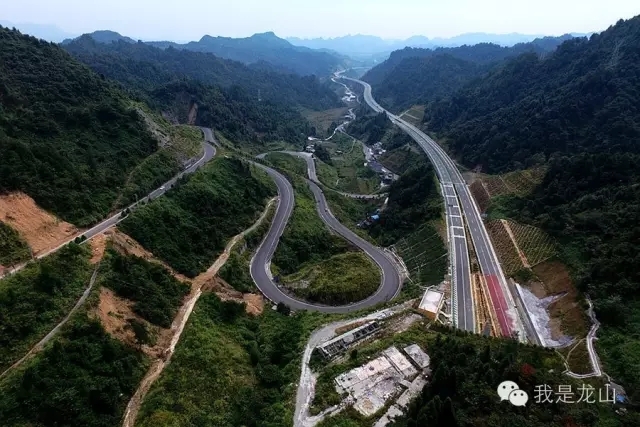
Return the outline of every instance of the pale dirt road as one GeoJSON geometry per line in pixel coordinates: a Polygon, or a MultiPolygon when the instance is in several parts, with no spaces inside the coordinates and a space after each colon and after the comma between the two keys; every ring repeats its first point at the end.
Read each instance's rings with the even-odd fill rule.
{"type": "Polygon", "coordinates": [[[122,427],[133,427],[143,401],[151,386],[160,375],[165,367],[169,362],[173,354],[188,320],[198,300],[202,293],[202,287],[206,284],[208,280],[213,279],[220,269],[226,262],[235,244],[239,241],[247,234],[256,229],[266,217],[272,205],[277,199],[273,198],[268,203],[259,219],[250,227],[231,239],[220,256],[216,260],[208,270],[194,279],[192,290],[175,317],[171,326],[172,337],[169,346],[165,349],[161,358],[155,360],[134,394],[128,404],[124,414],[122,427]]]}

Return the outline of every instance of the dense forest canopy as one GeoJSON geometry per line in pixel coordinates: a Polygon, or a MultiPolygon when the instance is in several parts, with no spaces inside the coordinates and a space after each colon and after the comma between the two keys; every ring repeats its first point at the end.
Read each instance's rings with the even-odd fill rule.
{"type": "Polygon", "coordinates": [[[78,225],[86,225],[96,221],[108,213],[130,171],[145,158],[157,150],[157,143],[145,129],[136,112],[127,108],[129,101],[122,92],[73,58],[58,46],[22,34],[17,31],[0,27],[0,193],[19,190],[31,195],[40,206],[78,225]]]}
{"type": "Polygon", "coordinates": [[[193,106],[197,106],[195,124],[216,128],[232,140],[257,142],[281,139],[293,143],[314,132],[311,127],[295,108],[299,106],[312,109],[323,109],[339,106],[339,99],[331,90],[312,76],[303,77],[266,70],[258,67],[248,67],[238,62],[219,58],[209,53],[187,51],[170,47],[164,50],[141,43],[119,42],[108,44],[99,43],[86,35],[64,45],[66,49],[97,72],[122,83],[125,88],[155,108],[167,112],[181,122],[187,122],[193,106]]]}
{"type": "Polygon", "coordinates": [[[198,41],[194,41],[184,44],[169,42],[149,42],[148,44],[158,47],[166,48],[170,47],[183,50],[212,53],[220,57],[242,62],[246,64],[265,63],[272,65],[271,69],[277,69],[287,73],[295,73],[301,75],[311,75],[324,76],[329,75],[343,64],[348,59],[337,54],[292,45],[287,41],[278,37],[272,32],[266,32],[243,38],[215,37],[205,35],[198,41]]]}
{"type": "Polygon", "coordinates": [[[261,99],[288,105],[299,105],[313,109],[325,109],[339,105],[339,100],[332,91],[313,76],[301,76],[270,71],[257,67],[249,67],[239,62],[222,58],[206,52],[197,52],[170,47],[163,50],[142,42],[134,43],[120,41],[107,44],[95,41],[90,35],[84,35],[63,47],[96,71],[130,86],[149,90],[161,84],[183,77],[188,77],[209,85],[214,85],[226,88],[236,85],[241,86],[257,100],[259,90],[261,99]]]}
{"type": "Polygon", "coordinates": [[[510,217],[542,227],[562,242],[566,250],[566,261],[572,265],[580,289],[590,295],[594,301],[597,315],[604,325],[599,344],[607,372],[635,390],[640,386],[640,372],[628,366],[640,366],[637,331],[640,326],[640,278],[638,267],[640,248],[640,113],[640,16],[617,24],[603,33],[567,41],[543,58],[531,53],[508,60],[448,97],[432,103],[425,112],[426,127],[446,139],[451,153],[466,165],[491,173],[501,173],[543,164],[547,166],[546,176],[529,197],[502,200],[510,217]]]}
{"type": "Polygon", "coordinates": [[[542,55],[552,51],[570,36],[538,38],[528,43],[520,43],[508,48],[490,43],[482,43],[471,46],[467,45],[449,48],[426,49],[409,47],[393,52],[386,61],[367,72],[363,79],[371,84],[377,100],[385,107],[397,113],[415,104],[425,104],[453,93],[465,84],[489,70],[492,66],[506,59],[526,53],[542,55]]]}

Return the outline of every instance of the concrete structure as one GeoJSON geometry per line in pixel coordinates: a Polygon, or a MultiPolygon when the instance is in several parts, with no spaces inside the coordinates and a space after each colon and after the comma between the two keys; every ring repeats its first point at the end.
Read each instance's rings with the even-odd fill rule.
{"type": "Polygon", "coordinates": [[[363,415],[370,416],[382,409],[390,399],[400,394],[403,390],[412,388],[411,380],[417,378],[418,371],[404,355],[395,347],[389,347],[383,351],[381,356],[362,366],[353,369],[336,377],[336,391],[341,394],[348,393],[348,400],[353,401],[353,407],[363,415]]]}
{"type": "Polygon", "coordinates": [[[403,349],[404,351],[409,357],[415,365],[422,369],[429,367],[430,359],[428,355],[416,344],[411,344],[413,345],[408,346],[403,349]]]}
{"type": "Polygon", "coordinates": [[[432,289],[428,289],[423,296],[418,306],[418,309],[430,318],[435,319],[442,305],[444,300],[443,293],[432,289]]]}
{"type": "Polygon", "coordinates": [[[418,372],[407,358],[395,347],[391,347],[382,352],[398,372],[402,374],[403,378],[414,377],[418,372]]]}
{"type": "Polygon", "coordinates": [[[317,347],[325,357],[330,358],[347,350],[354,343],[378,331],[380,327],[375,320],[336,337],[317,347]]]}

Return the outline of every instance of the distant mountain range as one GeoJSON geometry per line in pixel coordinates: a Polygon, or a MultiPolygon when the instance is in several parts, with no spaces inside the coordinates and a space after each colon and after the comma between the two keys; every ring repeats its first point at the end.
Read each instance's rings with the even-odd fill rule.
{"type": "Polygon", "coordinates": [[[15,28],[24,34],[28,34],[47,41],[58,43],[66,39],[76,37],[77,35],[65,31],[53,25],[26,23],[16,23],[0,20],[0,25],[9,28],[15,28]]]}
{"type": "MultiPolygon", "coordinates": [[[[252,65],[257,68],[303,75],[310,75],[327,76],[338,69],[352,65],[348,57],[335,53],[295,46],[285,40],[278,37],[272,32],[258,34],[245,38],[214,37],[206,35],[199,40],[182,44],[170,41],[157,41],[143,42],[147,45],[163,49],[169,48],[199,52],[211,53],[221,58],[229,59],[252,65]]],[[[132,39],[112,31],[97,31],[86,35],[98,42],[108,44],[121,41],[128,43],[137,43],[132,39]]],[[[67,45],[76,39],[63,40],[63,45],[67,45]]]]}
{"type": "MultiPolygon", "coordinates": [[[[211,53],[221,58],[238,61],[258,69],[305,75],[327,76],[338,69],[356,66],[373,66],[386,60],[392,52],[409,47],[432,49],[440,47],[453,47],[483,43],[491,43],[502,46],[512,46],[519,43],[529,42],[535,39],[545,40],[539,36],[514,33],[508,34],[469,33],[449,38],[428,38],[420,35],[411,37],[405,40],[387,40],[376,36],[364,35],[354,35],[325,39],[278,38],[272,31],[243,38],[215,37],[206,35],[199,40],[183,43],[171,41],[144,41],[145,44],[163,49],[171,48],[190,51],[211,53]]],[[[22,32],[50,41],[59,42],[66,45],[77,39],[53,25],[26,24],[15,25],[5,21],[0,21],[3,26],[10,27],[14,26],[22,32]]],[[[99,43],[109,44],[115,42],[137,43],[137,40],[109,30],[101,30],[86,34],[99,43]]],[[[566,37],[579,35],[573,34],[566,37]]]]}
{"type": "MultiPolygon", "coordinates": [[[[465,45],[473,45],[481,43],[491,43],[503,46],[512,46],[519,43],[525,43],[546,36],[542,35],[531,35],[515,33],[505,34],[477,33],[468,33],[449,38],[436,38],[430,39],[424,36],[414,36],[404,40],[393,40],[385,39],[375,36],[358,34],[326,39],[322,38],[304,39],[293,37],[286,39],[294,45],[316,49],[328,49],[355,58],[361,59],[381,54],[385,54],[408,47],[432,48],[441,47],[455,47],[465,45]]],[[[570,34],[575,37],[587,34],[570,34]]]]}

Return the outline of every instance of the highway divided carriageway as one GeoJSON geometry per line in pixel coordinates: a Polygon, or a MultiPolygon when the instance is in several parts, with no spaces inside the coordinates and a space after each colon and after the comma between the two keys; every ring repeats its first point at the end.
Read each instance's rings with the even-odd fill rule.
{"type": "MultiPolygon", "coordinates": [[[[274,281],[270,271],[271,260],[276,250],[280,238],[292,214],[295,201],[292,185],[281,173],[260,163],[253,163],[272,177],[278,189],[279,201],[270,228],[250,262],[250,273],[255,284],[266,297],[274,303],[282,303],[294,310],[307,310],[331,313],[347,313],[367,308],[392,299],[399,293],[402,282],[399,272],[394,263],[386,253],[380,248],[363,239],[338,221],[329,208],[321,188],[313,180],[306,180],[316,200],[316,208],[319,216],[328,227],[354,245],[360,248],[381,270],[381,284],[375,293],[367,298],[352,304],[340,306],[329,306],[302,301],[284,292],[274,281]]],[[[308,175],[313,176],[313,172],[309,168],[308,175]]],[[[301,153],[294,153],[289,154],[305,156],[301,153]]]]}
{"type": "Polygon", "coordinates": [[[370,85],[363,81],[337,75],[337,77],[361,84],[364,88],[364,98],[368,105],[377,112],[386,112],[391,121],[412,137],[427,155],[435,167],[442,187],[445,200],[452,278],[453,316],[456,326],[465,330],[475,332],[474,300],[471,287],[469,258],[465,231],[470,233],[482,274],[486,280],[492,304],[495,310],[502,335],[509,336],[513,335],[515,318],[510,317],[509,311],[515,314],[515,309],[511,310],[508,301],[508,292],[506,280],[477,207],[459,171],[451,159],[435,141],[411,124],[388,112],[373,99],[370,85]]]}

